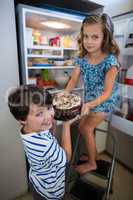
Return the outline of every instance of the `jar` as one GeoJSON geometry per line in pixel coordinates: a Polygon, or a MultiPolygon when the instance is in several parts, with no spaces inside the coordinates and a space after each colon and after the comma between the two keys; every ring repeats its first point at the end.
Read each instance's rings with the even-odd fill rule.
{"type": "Polygon", "coordinates": [[[128,69],[126,74],[125,83],[125,84],[132,85],[133,85],[133,65],[131,65],[128,69]]]}

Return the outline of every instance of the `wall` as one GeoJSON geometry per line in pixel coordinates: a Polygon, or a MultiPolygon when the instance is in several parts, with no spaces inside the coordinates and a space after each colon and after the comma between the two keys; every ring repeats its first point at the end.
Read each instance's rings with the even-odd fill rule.
{"type": "Polygon", "coordinates": [[[107,12],[109,15],[114,16],[125,13],[131,11],[133,11],[133,1],[131,0],[91,0],[94,2],[99,4],[104,5],[104,12],[107,12]]]}
{"type": "Polygon", "coordinates": [[[16,36],[15,27],[14,4],[14,0],[1,0],[0,3],[0,66],[0,107],[0,200],[8,200],[13,199],[21,194],[25,193],[27,189],[26,174],[24,154],[22,146],[19,135],[17,132],[18,125],[16,121],[14,120],[9,112],[5,98],[8,89],[19,84],[18,65],[17,51],[16,36]]]}

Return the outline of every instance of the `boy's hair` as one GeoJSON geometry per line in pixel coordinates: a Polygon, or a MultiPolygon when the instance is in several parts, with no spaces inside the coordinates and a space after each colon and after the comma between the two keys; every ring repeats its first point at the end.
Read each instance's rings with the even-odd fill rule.
{"type": "Polygon", "coordinates": [[[10,93],[8,97],[8,104],[10,111],[13,115],[16,118],[14,119],[25,121],[29,112],[31,104],[35,104],[39,106],[44,106],[53,104],[52,103],[52,97],[48,91],[38,87],[34,85],[24,85],[17,88],[10,93]]]}
{"type": "Polygon", "coordinates": [[[80,32],[78,39],[79,49],[79,55],[82,59],[87,53],[87,51],[84,47],[83,42],[83,32],[84,26],[86,26],[92,24],[101,24],[103,29],[104,39],[103,37],[102,51],[106,53],[113,53],[118,58],[120,51],[118,46],[115,41],[113,37],[114,28],[113,23],[110,17],[106,14],[99,15],[97,14],[93,14],[91,15],[86,17],[83,21],[80,32]]]}

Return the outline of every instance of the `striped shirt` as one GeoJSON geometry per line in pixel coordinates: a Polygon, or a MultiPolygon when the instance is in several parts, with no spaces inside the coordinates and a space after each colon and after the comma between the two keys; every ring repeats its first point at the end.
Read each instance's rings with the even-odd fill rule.
{"type": "Polygon", "coordinates": [[[29,174],[29,178],[32,184],[38,193],[46,198],[46,199],[51,200],[55,200],[60,199],[63,197],[65,188],[65,177],[66,159],[66,155],[64,151],[59,145],[56,139],[50,132],[51,131],[41,131],[43,132],[35,133],[37,132],[27,134],[23,134],[21,133],[22,140],[24,145],[24,149],[30,166],[29,174]]]}

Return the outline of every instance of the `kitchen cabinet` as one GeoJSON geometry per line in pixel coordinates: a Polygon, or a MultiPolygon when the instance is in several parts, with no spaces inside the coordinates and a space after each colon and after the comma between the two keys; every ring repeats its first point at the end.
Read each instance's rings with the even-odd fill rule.
{"type": "MultiPolygon", "coordinates": [[[[119,92],[121,101],[120,106],[116,113],[112,115],[111,126],[111,131],[113,131],[116,136],[118,147],[117,159],[119,160],[130,169],[133,169],[133,159],[132,159],[130,154],[132,145],[133,145],[133,113],[133,83],[132,85],[133,76],[130,70],[130,75],[128,71],[133,64],[133,38],[128,39],[130,38],[128,37],[132,36],[133,30],[133,14],[129,14],[114,18],[114,32],[115,38],[120,48],[121,53],[120,54],[120,60],[121,66],[120,71],[118,76],[119,86],[119,92]],[[128,82],[126,81],[129,80],[127,75],[129,75],[131,80],[132,81],[128,82]]],[[[109,153],[111,153],[111,149],[110,140],[108,136],[107,142],[107,146],[106,148],[109,153]]]]}
{"type": "Polygon", "coordinates": [[[133,68],[133,67],[130,66],[133,66],[133,37],[132,39],[133,33],[133,14],[127,14],[129,15],[125,15],[118,17],[114,18],[114,35],[117,42],[120,48],[120,62],[121,66],[118,78],[119,84],[119,91],[121,99],[121,103],[120,107],[124,112],[124,108],[126,113],[123,113],[125,118],[130,119],[131,119],[132,122],[133,108],[133,82],[132,84],[133,76],[133,72],[131,72],[131,69],[129,74],[129,69],[133,68]],[[130,76],[130,79],[129,77],[127,76],[130,76]],[[127,112],[126,110],[127,108],[127,112]]]}
{"type": "MultiPolygon", "coordinates": [[[[68,81],[70,77],[71,71],[74,67],[74,59],[77,54],[78,50],[77,43],[77,39],[80,29],[82,21],[85,16],[81,15],[69,14],[51,10],[28,6],[19,5],[18,10],[19,39],[20,53],[20,68],[21,82],[24,84],[36,84],[42,87],[51,89],[51,93],[55,93],[59,91],[66,86],[62,82],[66,80],[66,76],[68,76],[68,81]],[[48,22],[52,22],[52,25],[47,24],[48,22]],[[56,26],[53,26],[54,22],[56,26]],[[57,27],[62,26],[64,27],[57,27]]],[[[79,90],[79,94],[83,94],[83,86],[81,77],[77,86],[74,90],[78,92],[79,90]]]]}

